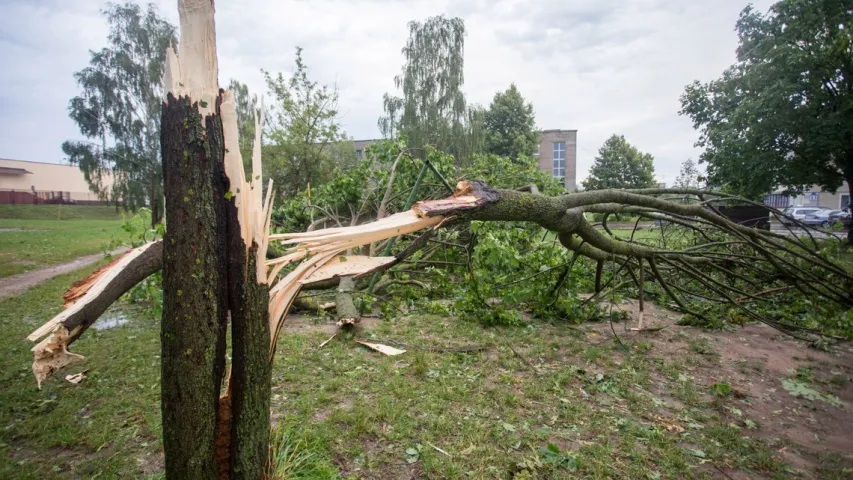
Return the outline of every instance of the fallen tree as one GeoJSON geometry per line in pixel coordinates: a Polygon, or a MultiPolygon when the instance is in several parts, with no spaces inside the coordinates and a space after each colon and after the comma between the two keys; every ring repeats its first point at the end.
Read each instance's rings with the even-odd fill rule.
{"type": "MultiPolygon", "coordinates": [[[[548,197],[534,193],[492,188],[482,182],[462,180],[453,196],[444,199],[418,202],[411,211],[397,214],[375,222],[353,227],[343,227],[299,233],[269,235],[269,241],[293,246],[280,257],[266,261],[271,298],[270,304],[273,345],[289,307],[301,289],[316,285],[323,289],[335,287],[341,278],[364,278],[365,273],[389,269],[423,247],[436,228],[473,221],[516,221],[533,222],[556,233],[563,247],[600,265],[613,261],[626,280],[639,286],[643,277],[653,279],[684,313],[702,317],[704,312],[692,306],[693,300],[705,295],[694,286],[700,282],[714,293],[713,301],[732,306],[751,318],[790,333],[799,330],[759,314],[750,308],[751,302],[768,300],[790,288],[850,308],[853,304],[850,292],[853,276],[819,252],[818,241],[738,225],[702,205],[687,205],[661,199],[656,195],[693,195],[709,198],[732,199],[728,194],[684,189],[624,191],[605,190],[548,197]],[[607,215],[629,212],[651,219],[664,219],[697,236],[702,242],[681,250],[655,248],[629,238],[618,238],[607,226],[607,215]],[[370,257],[339,255],[342,251],[425,228],[430,228],[395,257],[370,257]],[[583,213],[601,213],[605,215],[601,231],[586,220],[583,213]],[[284,268],[302,261],[298,268],[276,282],[276,278],[284,268]],[[734,279],[729,283],[721,282],[717,273],[734,279]]],[[[115,262],[92,276],[99,277],[109,273],[110,282],[121,288],[92,289],[68,309],[29,336],[35,341],[60,325],[71,334],[62,336],[66,350],[104,309],[135,283],[160,267],[162,261],[156,258],[158,250],[155,243],[139,248],[149,252],[142,267],[125,270],[124,263],[115,262]],[[80,324],[80,312],[88,312],[89,321],[80,324]]],[[[36,346],[37,379],[41,380],[50,369],[43,361],[45,348],[36,346]]],[[[605,287],[599,279],[596,290],[599,296],[605,287]]],[[[139,258],[138,249],[127,253],[127,257],[139,258]]],[[[56,350],[56,338],[45,344],[56,350]]],[[[352,311],[338,314],[352,318],[352,311]]],[[[611,280],[613,288],[622,282],[611,280]]]]}
{"type": "MultiPolygon", "coordinates": [[[[390,186],[400,174],[397,155],[384,190],[381,182],[365,181],[364,185],[382,197],[373,216],[369,196],[347,207],[351,215],[347,227],[331,209],[320,224],[339,224],[337,228],[270,234],[271,188],[263,196],[260,153],[261,115],[256,130],[251,177],[247,181],[239,151],[233,98],[218,88],[213,7],[211,0],[180,0],[181,36],[180,56],[168,49],[165,83],[168,92],[162,113],[163,151],[168,222],[164,240],[136,248],[74,286],[66,297],[66,310],[27,337],[35,342],[33,371],[39,384],[52,372],[81,357],[67,349],[123,293],[155,270],[163,268],[164,307],[161,326],[163,431],[167,478],[260,478],[265,475],[269,425],[270,374],[276,343],[289,310],[306,285],[337,286],[338,316],[342,323],[357,323],[358,315],[351,297],[367,274],[389,270],[434,241],[455,244],[432,238],[439,229],[456,228],[477,222],[523,222],[548,230],[572,256],[548,295],[557,299],[581,257],[595,263],[595,297],[634,283],[642,306],[649,277],[687,315],[702,318],[708,314],[707,307],[698,308],[696,299],[733,308],[748,317],[794,335],[801,328],[770,318],[754,307],[792,289],[845,309],[853,306],[850,293],[853,277],[826,256],[815,238],[757,230],[734,223],[714,211],[714,202],[745,201],[722,193],[687,189],[607,190],[549,196],[533,185],[518,190],[494,188],[481,181],[460,181],[450,197],[412,202],[428,167],[439,173],[426,159],[400,212],[387,216],[396,196],[390,186]],[[668,246],[673,237],[661,233],[659,245],[635,239],[636,225],[628,238],[617,235],[608,227],[608,217],[624,213],[675,225],[683,239],[668,246]],[[421,232],[395,256],[389,255],[395,238],[421,232]],[[231,325],[233,370],[225,373],[226,332],[231,325]],[[272,242],[288,247],[273,259],[266,258],[272,242]],[[383,250],[382,256],[353,255],[349,252],[383,250]],[[599,228],[587,219],[588,214],[603,216],[599,228]],[[684,203],[678,196],[696,197],[698,203],[684,203]],[[606,262],[614,266],[608,279],[603,273],[606,262]]],[[[464,249],[468,262],[429,260],[432,265],[465,266],[482,308],[490,308],[489,299],[478,292],[471,259],[477,233],[469,231],[464,249]]]]}

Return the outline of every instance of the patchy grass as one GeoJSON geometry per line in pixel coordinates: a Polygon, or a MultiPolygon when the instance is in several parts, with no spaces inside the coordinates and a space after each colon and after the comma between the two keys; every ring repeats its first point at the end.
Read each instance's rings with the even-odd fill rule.
{"type": "Polygon", "coordinates": [[[46,220],[116,220],[121,218],[121,212],[112,206],[55,205],[0,205],[0,218],[5,219],[46,220]]]}
{"type": "Polygon", "coordinates": [[[52,220],[18,219],[0,218],[0,278],[45,266],[70,261],[78,257],[103,251],[107,248],[112,239],[122,234],[122,220],[118,219],[105,220],[101,219],[52,220]]]}
{"type": "Polygon", "coordinates": [[[0,376],[0,478],[100,478],[139,477],[162,469],[159,408],[159,330],[154,320],[133,320],[122,327],[103,331],[90,330],[74,347],[88,359],[72,365],[37,389],[30,369],[32,344],[25,339],[26,335],[61,310],[61,295],[70,283],[86,274],[91,269],[84,269],[49,281],[30,290],[23,295],[0,301],[0,376]],[[76,386],[62,380],[63,375],[85,371],[88,379],[76,386]]]}
{"type": "MultiPolygon", "coordinates": [[[[614,340],[608,324],[591,324],[579,329],[536,322],[522,327],[482,329],[479,325],[437,316],[410,316],[374,321],[359,334],[362,338],[400,342],[409,352],[397,357],[384,357],[341,335],[321,350],[317,346],[329,336],[326,326],[295,318],[280,339],[273,377],[274,442],[279,478],[720,478],[770,478],[796,475],[811,478],[849,478],[853,472],[850,441],[853,351],[831,356],[776,337],[771,330],[753,326],[734,333],[710,333],[688,327],[672,327],[656,333],[633,334],[616,325],[621,341],[614,340]],[[484,350],[466,353],[438,348],[480,345],[484,350]],[[783,386],[783,379],[802,386],[793,397],[783,386]]],[[[0,478],[72,478],[157,477],[162,474],[159,414],[159,348],[157,323],[125,311],[133,320],[115,329],[88,333],[73,349],[88,358],[48,380],[42,391],[36,390],[30,371],[30,345],[24,335],[59,310],[62,290],[83,272],[57,278],[0,304],[0,373],[0,478]],[[63,381],[62,375],[87,370],[88,379],[76,387],[63,381]]]]}

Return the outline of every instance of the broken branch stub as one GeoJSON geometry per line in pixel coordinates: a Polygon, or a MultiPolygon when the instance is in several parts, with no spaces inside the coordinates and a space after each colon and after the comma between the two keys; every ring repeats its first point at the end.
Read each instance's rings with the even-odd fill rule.
{"type": "Polygon", "coordinates": [[[64,295],[65,309],[52,319],[26,337],[31,341],[36,341],[49,334],[47,338],[32,348],[33,356],[33,372],[39,387],[45,378],[58,369],[85,357],[68,352],[68,347],[94,323],[105,310],[135,285],[162,267],[163,249],[161,240],[140,246],[128,252],[74,284],[64,295]]]}

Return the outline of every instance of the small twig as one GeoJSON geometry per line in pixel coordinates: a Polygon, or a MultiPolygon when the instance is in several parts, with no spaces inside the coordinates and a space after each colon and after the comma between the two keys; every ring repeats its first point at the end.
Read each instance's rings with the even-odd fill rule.
{"type": "Polygon", "coordinates": [[[451,455],[449,453],[442,449],[436,446],[429,442],[426,442],[428,445],[437,451],[449,457],[451,457],[451,455]]]}

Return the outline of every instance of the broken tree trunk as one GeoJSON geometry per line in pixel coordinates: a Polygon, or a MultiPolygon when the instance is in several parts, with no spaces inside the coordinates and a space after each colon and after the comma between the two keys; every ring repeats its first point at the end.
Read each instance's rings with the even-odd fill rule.
{"type": "Polygon", "coordinates": [[[218,477],[215,449],[219,394],[224,373],[225,330],[227,325],[228,299],[225,280],[228,244],[224,235],[226,218],[222,199],[225,194],[223,169],[224,145],[221,120],[216,112],[202,116],[200,101],[185,94],[177,98],[170,92],[162,111],[161,129],[166,207],[168,226],[164,235],[163,312],[161,326],[161,396],[164,452],[167,478],[214,479],[218,477]]]}
{"type": "Polygon", "coordinates": [[[355,290],[355,281],[352,276],[346,276],[341,278],[336,293],[335,301],[336,307],[336,313],[337,325],[340,327],[354,327],[360,322],[360,314],[353,301],[352,295],[355,290]]]}
{"type": "Polygon", "coordinates": [[[268,465],[270,370],[266,352],[270,343],[265,259],[271,197],[262,202],[260,179],[260,121],[256,127],[252,174],[258,179],[247,184],[238,145],[236,114],[231,94],[219,90],[213,6],[212,0],[180,0],[181,40],[179,57],[168,48],[164,82],[168,92],[162,115],[162,141],[168,222],[164,242],[162,346],[162,406],[166,478],[249,478],[265,478],[268,465]],[[229,313],[232,327],[232,371],[225,394],[219,398],[225,373],[226,330],[229,313]]]}
{"type": "MultiPolygon", "coordinates": [[[[269,318],[269,289],[266,283],[265,257],[268,243],[267,236],[272,199],[270,188],[265,202],[261,201],[261,172],[260,141],[263,119],[262,112],[256,124],[253,153],[252,182],[246,182],[242,159],[238,148],[230,149],[225,153],[225,164],[230,182],[230,199],[226,200],[229,248],[228,287],[231,312],[232,354],[231,382],[220,403],[231,405],[230,427],[226,422],[220,422],[221,428],[229,428],[229,433],[219,432],[229,438],[228,462],[224,458],[224,451],[220,455],[220,476],[225,477],[225,465],[228,464],[228,478],[253,479],[267,477],[270,425],[271,363],[267,360],[270,341],[269,318]]],[[[227,144],[238,144],[235,106],[231,92],[226,92],[222,108],[227,144]]]]}

